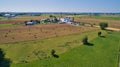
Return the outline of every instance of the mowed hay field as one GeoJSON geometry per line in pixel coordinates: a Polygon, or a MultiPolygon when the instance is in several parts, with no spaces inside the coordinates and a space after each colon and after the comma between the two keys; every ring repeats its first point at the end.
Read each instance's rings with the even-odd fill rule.
{"type": "MultiPolygon", "coordinates": [[[[120,39],[119,41],[120,37],[119,35],[120,33],[118,32],[114,32],[110,33],[103,35],[105,37],[97,37],[93,39],[91,39],[93,40],[88,42],[94,45],[91,46],[87,45],[85,45],[79,46],[68,51],[59,55],[58,52],[56,52],[59,56],[59,58],[48,58],[41,60],[34,61],[29,63],[13,64],[12,63],[11,67],[118,67],[118,57],[119,53],[120,39]]],[[[69,44],[70,45],[74,45],[72,44],[74,43],[70,43],[69,44]]],[[[80,43],[75,43],[74,44],[78,44],[80,43]]],[[[95,33],[91,33],[94,34],[95,36],[95,33]]],[[[90,35],[90,32],[89,33],[90,35]]]]}
{"type": "MultiPolygon", "coordinates": [[[[89,36],[87,37],[90,37],[89,41],[97,37],[98,36],[94,34],[97,34],[98,31],[94,31],[96,30],[92,31],[86,32],[81,32],[67,35],[54,37],[52,38],[43,39],[41,40],[42,39],[37,39],[29,41],[23,41],[19,42],[9,43],[0,44],[0,48],[2,48],[6,54],[6,58],[10,58],[12,60],[13,64],[19,63],[30,62],[36,60],[41,60],[47,58],[49,58],[51,56],[50,52],[53,48],[55,50],[57,54],[60,54],[70,50],[75,47],[82,45],[81,41],[84,36],[87,35],[89,36]]],[[[44,35],[43,36],[44,38],[44,35]]]]}
{"type": "Polygon", "coordinates": [[[81,22],[86,23],[99,25],[100,22],[107,22],[109,26],[110,27],[119,28],[120,30],[120,16],[111,16],[107,15],[109,16],[76,16],[75,19],[77,22],[81,22]]]}
{"type": "Polygon", "coordinates": [[[47,38],[60,36],[65,35],[76,33],[83,32],[85,32],[93,30],[97,30],[99,28],[89,27],[84,27],[80,26],[82,27],[75,26],[64,24],[47,24],[45,25],[41,25],[27,26],[21,26],[7,27],[1,27],[0,30],[0,35],[1,33],[0,38],[0,43],[4,43],[13,42],[22,41],[31,40],[42,39],[47,38]]]}
{"type": "Polygon", "coordinates": [[[87,32],[75,34],[64,36],[57,37],[41,40],[28,41],[22,42],[11,43],[5,44],[1,44],[0,47],[5,51],[6,55],[6,57],[11,59],[13,62],[10,67],[117,67],[118,65],[118,57],[120,42],[119,38],[120,38],[119,34],[120,34],[119,32],[111,32],[107,33],[104,31],[102,31],[102,36],[105,36],[103,37],[98,37],[97,34],[98,31],[90,31],[92,32],[87,32]],[[90,43],[94,45],[82,45],[81,40],[83,36],[88,35],[89,40],[89,44],[90,43]],[[56,54],[59,55],[59,58],[55,58],[50,56],[50,52],[53,48],[54,49],[56,50],[56,54]],[[37,53],[39,54],[34,54],[37,53]]]}

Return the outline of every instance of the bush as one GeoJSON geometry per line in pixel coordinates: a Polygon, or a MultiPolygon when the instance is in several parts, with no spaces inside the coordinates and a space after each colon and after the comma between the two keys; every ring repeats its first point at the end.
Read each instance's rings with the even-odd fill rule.
{"type": "Polygon", "coordinates": [[[53,56],[55,54],[55,50],[51,50],[51,55],[53,56]]]}
{"type": "Polygon", "coordinates": [[[49,17],[53,17],[53,15],[49,15],[49,17]]]}
{"type": "Polygon", "coordinates": [[[56,23],[59,21],[56,17],[55,15],[53,18],[53,22],[56,23]]]}
{"type": "Polygon", "coordinates": [[[56,58],[60,58],[59,57],[56,53],[55,55],[55,50],[51,50],[51,55],[56,58]]]}
{"type": "Polygon", "coordinates": [[[87,44],[88,42],[88,37],[86,35],[82,40],[83,44],[87,44]]]}
{"type": "Polygon", "coordinates": [[[101,22],[99,25],[102,30],[105,30],[106,27],[108,27],[108,23],[104,22],[101,22]]]}
{"type": "Polygon", "coordinates": [[[35,20],[39,25],[40,23],[40,21],[36,20],[35,20]]]}
{"type": "Polygon", "coordinates": [[[101,36],[102,32],[98,32],[98,36],[101,36]]]}

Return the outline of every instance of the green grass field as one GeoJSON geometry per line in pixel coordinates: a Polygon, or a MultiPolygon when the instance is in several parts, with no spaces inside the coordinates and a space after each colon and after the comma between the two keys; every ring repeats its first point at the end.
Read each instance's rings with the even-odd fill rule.
{"type": "Polygon", "coordinates": [[[87,32],[75,34],[64,36],[57,37],[41,40],[30,41],[20,42],[12,43],[2,44],[1,43],[0,48],[2,48],[6,54],[6,58],[10,58],[13,62],[10,67],[117,67],[118,63],[118,54],[120,42],[120,38],[119,34],[120,34],[119,32],[112,32],[108,34],[107,34],[103,31],[105,37],[97,37],[97,32],[99,31],[90,31],[92,32],[87,32]],[[89,42],[94,45],[92,46],[88,45],[84,45],[80,46],[81,44],[81,40],[83,36],[88,35],[89,39],[89,42]],[[59,58],[54,58],[50,56],[50,51],[53,49],[55,49],[57,54],[59,55],[59,58]],[[33,51],[39,52],[42,51],[47,55],[45,56],[44,56],[40,53],[41,54],[35,55],[34,56],[33,51]]]}
{"type": "Polygon", "coordinates": [[[0,20],[7,20],[7,18],[5,17],[0,16],[0,20]]]}
{"type": "Polygon", "coordinates": [[[91,16],[91,18],[99,19],[112,20],[120,20],[120,16],[91,16]]]}
{"type": "Polygon", "coordinates": [[[119,38],[120,39],[119,33],[120,34],[119,32],[111,32],[113,33],[106,34],[105,37],[98,37],[94,39],[91,41],[89,42],[93,44],[93,46],[83,45],[72,49],[66,52],[59,55],[61,57],[57,58],[48,58],[41,60],[34,61],[29,63],[16,64],[12,64],[11,67],[118,67],[118,54],[120,42],[119,38]]]}
{"type": "MultiPolygon", "coordinates": [[[[21,63],[21,61],[31,61],[39,59],[37,58],[39,57],[35,56],[33,52],[36,52],[43,51],[48,55],[46,56],[50,56],[50,51],[53,49],[55,49],[59,55],[60,54],[66,52],[66,51],[78,46],[81,45],[81,40],[84,35],[89,35],[88,38],[89,36],[89,40],[91,40],[97,37],[97,35],[93,36],[95,33],[96,35],[98,31],[90,31],[92,32],[87,32],[75,34],[64,36],[50,38],[41,40],[28,41],[22,42],[9,43],[5,44],[1,44],[0,47],[1,48],[5,51],[6,55],[6,57],[11,59],[14,63],[21,63]],[[67,45],[68,42],[70,45],[67,45]]],[[[41,54],[40,57],[42,58],[44,57],[41,57],[41,54]]]]}
{"type": "Polygon", "coordinates": [[[0,24],[0,27],[5,27],[16,26],[20,26],[20,24],[0,24]]]}

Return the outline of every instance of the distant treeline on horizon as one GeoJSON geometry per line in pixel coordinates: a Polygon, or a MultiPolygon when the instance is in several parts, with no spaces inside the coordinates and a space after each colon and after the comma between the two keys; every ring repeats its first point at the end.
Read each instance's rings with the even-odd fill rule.
{"type": "Polygon", "coordinates": [[[22,15],[36,15],[49,14],[60,14],[73,15],[120,15],[120,13],[101,13],[97,12],[99,13],[95,12],[91,13],[93,12],[0,12],[1,16],[3,14],[9,14],[22,15]]]}

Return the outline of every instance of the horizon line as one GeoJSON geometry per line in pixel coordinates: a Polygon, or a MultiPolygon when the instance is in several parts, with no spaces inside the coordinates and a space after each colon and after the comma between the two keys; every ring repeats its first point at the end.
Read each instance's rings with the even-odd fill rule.
{"type": "Polygon", "coordinates": [[[44,12],[38,11],[19,11],[21,12],[17,11],[0,11],[0,13],[115,13],[120,13],[120,12],[72,12],[68,11],[68,12],[67,11],[61,12],[56,12],[58,11],[54,12],[50,12],[42,11],[44,12]]]}

